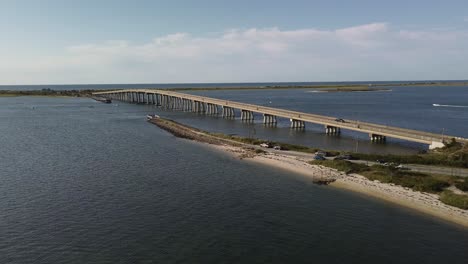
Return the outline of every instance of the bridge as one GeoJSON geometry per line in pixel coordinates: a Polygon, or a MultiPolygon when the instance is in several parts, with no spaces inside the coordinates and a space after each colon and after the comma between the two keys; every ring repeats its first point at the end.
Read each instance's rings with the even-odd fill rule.
{"type": "Polygon", "coordinates": [[[464,138],[415,130],[383,125],[355,120],[342,119],[334,117],[282,109],[238,102],[188,94],[165,90],[151,89],[133,89],[129,90],[118,90],[92,93],[95,95],[110,99],[133,103],[148,104],[152,104],[169,109],[203,113],[209,115],[220,115],[226,118],[236,118],[236,108],[242,121],[253,122],[255,113],[263,114],[263,123],[271,125],[276,124],[278,117],[290,119],[292,128],[304,128],[306,123],[311,123],[323,125],[327,134],[339,134],[342,129],[356,131],[368,134],[372,141],[385,141],[387,137],[421,143],[428,144],[430,149],[443,147],[444,143],[454,138],[457,142],[468,143],[468,139],[464,138]]]}

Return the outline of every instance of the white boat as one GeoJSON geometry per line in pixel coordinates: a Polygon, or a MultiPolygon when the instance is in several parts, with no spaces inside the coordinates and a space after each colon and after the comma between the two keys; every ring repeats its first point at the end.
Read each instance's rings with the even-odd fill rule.
{"type": "Polygon", "coordinates": [[[148,114],[147,117],[147,119],[148,121],[156,118],[160,118],[161,117],[155,114],[151,115],[152,114],[148,114]]]}

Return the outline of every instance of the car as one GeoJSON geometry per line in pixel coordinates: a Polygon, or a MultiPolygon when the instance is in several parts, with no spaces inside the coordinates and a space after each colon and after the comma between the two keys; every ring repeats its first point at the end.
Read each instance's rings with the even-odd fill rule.
{"type": "Polygon", "coordinates": [[[382,159],[379,159],[375,161],[380,164],[384,164],[388,162],[387,161],[382,159]]]}
{"type": "Polygon", "coordinates": [[[269,144],[265,143],[261,143],[260,146],[264,148],[269,148],[269,144]]]}
{"type": "Polygon", "coordinates": [[[334,120],[337,122],[345,123],[346,121],[345,120],[341,118],[338,118],[334,120]]]}
{"type": "Polygon", "coordinates": [[[314,160],[326,160],[326,158],[320,155],[315,155],[314,158],[314,160]]]}
{"type": "Polygon", "coordinates": [[[275,150],[282,150],[282,147],[279,145],[277,145],[273,147],[275,150]]]}
{"type": "Polygon", "coordinates": [[[324,151],[318,151],[314,153],[316,154],[314,155],[318,155],[326,157],[328,153],[324,151]]]}
{"type": "Polygon", "coordinates": [[[409,170],[409,168],[401,164],[398,165],[394,168],[396,168],[400,170],[409,170]]]}
{"type": "Polygon", "coordinates": [[[355,160],[356,158],[349,154],[342,154],[337,156],[336,155],[335,160],[355,160]]]}

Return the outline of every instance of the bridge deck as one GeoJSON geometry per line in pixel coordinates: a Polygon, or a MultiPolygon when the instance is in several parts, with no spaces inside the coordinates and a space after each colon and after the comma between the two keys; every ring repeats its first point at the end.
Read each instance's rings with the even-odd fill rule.
{"type": "Polygon", "coordinates": [[[434,142],[442,142],[451,138],[455,138],[458,142],[468,143],[468,139],[463,138],[415,130],[402,128],[383,125],[378,124],[346,119],[344,123],[336,121],[336,117],[327,116],[308,113],[282,109],[238,102],[188,94],[172,91],[152,89],[134,89],[130,90],[122,90],[103,92],[97,92],[93,94],[100,95],[126,93],[132,92],[136,93],[157,94],[170,96],[207,103],[265,114],[312,123],[335,127],[366,133],[373,134],[427,144],[431,144],[434,142]]]}

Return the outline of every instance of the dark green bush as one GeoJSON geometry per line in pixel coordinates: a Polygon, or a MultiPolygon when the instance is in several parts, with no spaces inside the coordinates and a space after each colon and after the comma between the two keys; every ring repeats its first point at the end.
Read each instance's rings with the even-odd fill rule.
{"type": "Polygon", "coordinates": [[[463,191],[467,192],[468,190],[468,178],[465,178],[464,180],[460,182],[456,182],[455,185],[457,188],[463,191]]]}

